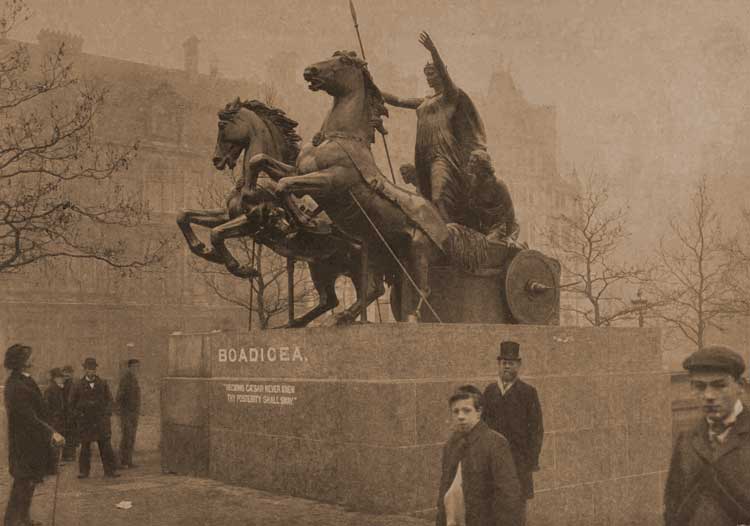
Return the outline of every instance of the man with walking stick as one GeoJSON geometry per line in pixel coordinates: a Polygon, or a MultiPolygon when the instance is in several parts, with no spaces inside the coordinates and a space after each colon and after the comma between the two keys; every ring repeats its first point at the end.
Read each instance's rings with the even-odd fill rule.
{"type": "Polygon", "coordinates": [[[29,373],[33,366],[31,347],[21,344],[16,344],[6,349],[3,366],[11,372],[5,384],[5,404],[8,428],[9,469],[13,482],[4,518],[4,526],[28,526],[41,524],[30,519],[31,504],[36,484],[41,482],[47,473],[51,451],[50,444],[60,447],[65,443],[65,438],[46,423],[47,414],[41,391],[29,373]]]}

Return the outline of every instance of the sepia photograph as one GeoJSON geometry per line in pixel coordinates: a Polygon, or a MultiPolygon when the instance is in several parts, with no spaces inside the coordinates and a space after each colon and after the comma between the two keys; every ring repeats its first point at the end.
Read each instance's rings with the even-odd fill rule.
{"type": "Polygon", "coordinates": [[[750,389],[750,2],[734,0],[0,0],[0,344],[5,372],[0,384],[0,508],[6,526],[229,526],[750,526],[750,389]]]}

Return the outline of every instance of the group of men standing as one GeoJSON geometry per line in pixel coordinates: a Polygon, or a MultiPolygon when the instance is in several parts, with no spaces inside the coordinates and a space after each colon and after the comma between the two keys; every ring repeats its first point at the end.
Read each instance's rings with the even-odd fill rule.
{"type": "Polygon", "coordinates": [[[89,478],[91,466],[91,442],[97,442],[105,477],[117,477],[118,464],[111,444],[111,418],[114,404],[120,416],[122,435],[120,443],[120,467],[135,467],[132,457],[140,410],[140,389],[137,376],[139,365],[138,359],[130,359],[119,385],[116,401],[112,397],[108,383],[96,374],[98,364],[94,358],[88,358],[83,362],[84,374],[79,380],[72,380],[73,367],[55,368],[50,371],[50,382],[43,395],[31,374],[33,364],[31,347],[17,343],[6,350],[4,365],[11,373],[5,384],[5,403],[8,426],[8,448],[10,473],[13,478],[13,484],[5,515],[5,526],[28,526],[35,523],[29,516],[31,502],[36,484],[42,482],[45,476],[57,473],[61,455],[63,461],[74,461],[78,443],[81,448],[78,460],[80,479],[89,478]]]}
{"type": "Polygon", "coordinates": [[[526,522],[526,501],[534,496],[533,472],[538,470],[544,432],[541,406],[536,389],[518,378],[521,367],[520,345],[512,341],[503,341],[498,356],[498,379],[487,386],[483,392],[473,385],[462,386],[448,399],[455,431],[445,445],[442,462],[442,473],[439,490],[437,526],[523,526],[526,522]]]}

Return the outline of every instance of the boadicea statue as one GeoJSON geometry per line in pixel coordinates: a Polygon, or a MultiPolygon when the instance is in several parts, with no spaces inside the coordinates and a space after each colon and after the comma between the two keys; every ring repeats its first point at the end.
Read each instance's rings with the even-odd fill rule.
{"type": "MultiPolygon", "coordinates": [[[[359,313],[366,320],[366,306],[382,294],[386,279],[391,286],[391,308],[398,321],[418,321],[426,308],[431,320],[442,321],[430,302],[430,266],[449,267],[452,275],[470,275],[489,265],[505,275],[505,293],[514,295],[504,300],[515,314],[503,322],[528,323],[549,323],[559,303],[559,267],[550,266],[548,259],[534,251],[524,250],[514,242],[510,217],[502,219],[508,226],[499,237],[444,218],[436,205],[422,195],[402,189],[384,177],[376,165],[370,149],[376,129],[384,134],[385,100],[362,59],[350,51],[336,51],[331,58],[309,65],[303,72],[311,90],[326,92],[334,102],[318,133],[300,149],[295,123],[279,110],[255,101],[230,103],[219,114],[219,131],[213,164],[219,169],[235,165],[243,150],[242,175],[234,191],[228,196],[226,209],[181,211],[177,220],[193,253],[210,261],[223,264],[234,276],[253,279],[254,269],[241,266],[224,244],[227,238],[250,236],[282,255],[307,262],[320,297],[318,306],[297,320],[290,312],[290,326],[303,326],[337,304],[334,286],[337,275],[351,276],[357,289],[357,303],[334,319],[335,323],[352,322],[359,313]],[[192,231],[192,224],[211,228],[211,248],[207,248],[192,231]],[[303,197],[315,203],[311,208],[299,205],[303,197]],[[513,257],[519,260],[515,266],[509,263],[513,257]]],[[[420,40],[429,49],[435,49],[424,32],[420,40]]],[[[484,152],[480,144],[471,143],[472,152],[484,152]]]]}
{"type": "MultiPolygon", "coordinates": [[[[387,115],[384,98],[363,61],[352,51],[336,51],[331,58],[309,65],[303,72],[311,90],[324,92],[333,98],[333,104],[320,129],[311,142],[303,146],[295,166],[280,161],[267,154],[257,155],[250,159],[245,184],[252,184],[260,172],[264,172],[279,183],[276,189],[289,208],[293,208],[289,195],[310,195],[339,230],[369,247],[369,253],[380,255],[387,268],[382,269],[384,274],[400,276],[400,290],[406,293],[396,296],[398,305],[391,304],[399,320],[418,321],[423,303],[430,307],[429,269],[431,265],[450,263],[455,272],[471,272],[487,263],[488,239],[479,232],[456,223],[446,223],[434,204],[424,197],[402,189],[385,178],[376,166],[370,147],[374,140],[374,131],[383,129],[382,117],[387,115]]],[[[536,293],[556,287],[554,283],[536,283],[532,288],[536,293]]],[[[439,321],[439,316],[430,308],[433,317],[439,321]]],[[[294,214],[300,222],[305,220],[294,214]]]]}

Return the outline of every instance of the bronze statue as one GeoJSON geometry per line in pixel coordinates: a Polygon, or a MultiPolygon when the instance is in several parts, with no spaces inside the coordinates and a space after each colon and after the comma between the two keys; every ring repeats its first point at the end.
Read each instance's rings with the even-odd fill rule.
{"type": "Polygon", "coordinates": [[[496,178],[491,158],[485,150],[475,150],[470,155],[467,165],[467,173],[471,188],[469,192],[468,205],[462,223],[486,235],[488,240],[511,244],[517,240],[520,232],[519,226],[516,220],[514,208],[510,193],[504,182],[496,178]]]}
{"type": "Polygon", "coordinates": [[[431,53],[432,61],[425,66],[424,71],[428,84],[434,90],[434,94],[423,98],[402,98],[383,92],[383,99],[390,105],[417,110],[417,133],[415,151],[415,162],[417,177],[417,187],[420,193],[435,204],[445,222],[456,222],[461,215],[467,186],[462,177],[470,152],[478,149],[486,150],[486,141],[483,123],[473,103],[467,94],[454,84],[431,38],[425,31],[419,35],[419,42],[431,53]]]}
{"type": "Polygon", "coordinates": [[[399,171],[403,181],[407,184],[413,186],[419,192],[418,185],[416,174],[416,169],[414,165],[410,163],[400,165],[399,171]]]}
{"type": "Polygon", "coordinates": [[[187,242],[191,252],[211,262],[224,264],[233,275],[243,278],[252,278],[258,273],[250,266],[241,266],[225,245],[225,239],[248,236],[265,245],[281,255],[308,262],[311,277],[319,297],[319,304],[302,316],[291,321],[288,326],[301,327],[339,304],[334,285],[338,276],[347,275],[353,280],[358,300],[348,309],[336,315],[334,323],[352,322],[366,306],[384,293],[383,275],[374,264],[368,271],[367,291],[361,291],[361,254],[357,245],[321,215],[312,218],[314,211],[307,211],[294,204],[294,217],[282,206],[276,182],[255,172],[251,181],[248,177],[248,161],[252,155],[261,153],[288,162],[294,162],[299,151],[300,138],[295,131],[297,123],[286,116],[283,111],[269,107],[258,101],[240,102],[239,97],[219,112],[219,129],[213,162],[217,170],[235,166],[240,155],[244,150],[243,175],[227,198],[227,208],[208,210],[181,210],[177,222],[187,242]],[[211,249],[207,248],[193,232],[192,223],[211,229],[211,249]],[[300,217],[304,217],[304,227],[300,226],[300,217]]]}
{"type": "Polygon", "coordinates": [[[304,145],[294,167],[267,155],[257,155],[250,160],[245,185],[251,184],[256,174],[263,171],[278,182],[277,190],[291,208],[290,195],[308,194],[317,202],[339,229],[349,236],[365,243],[371,253],[385,256],[391,274],[401,274],[401,263],[405,265],[411,285],[402,284],[403,291],[416,289],[418,296],[402,295],[409,321],[417,321],[421,303],[429,296],[428,279],[429,264],[443,259],[446,255],[456,262],[467,264],[466,256],[473,258],[478,251],[467,250],[476,239],[472,236],[464,237],[464,229],[447,225],[436,208],[425,198],[400,188],[386,179],[377,168],[370,147],[374,139],[374,129],[382,129],[382,116],[387,114],[382,94],[374,83],[365,63],[353,52],[335,52],[332,58],[311,65],[304,70],[304,77],[313,91],[323,90],[333,98],[333,105],[313,143],[304,145]]]}

